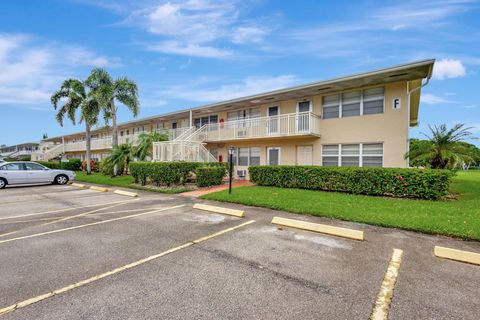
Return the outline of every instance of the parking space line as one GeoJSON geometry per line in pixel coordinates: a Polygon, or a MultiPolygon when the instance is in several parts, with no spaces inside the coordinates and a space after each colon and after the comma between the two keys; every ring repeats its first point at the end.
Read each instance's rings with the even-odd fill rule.
{"type": "Polygon", "coordinates": [[[381,286],[375,302],[375,306],[370,319],[373,320],[387,320],[388,316],[388,310],[393,296],[393,292],[398,275],[400,266],[402,260],[403,254],[403,250],[398,249],[394,249],[385,275],[381,286]]]}
{"type": "MultiPolygon", "coordinates": [[[[113,214],[123,213],[134,212],[143,211],[147,211],[154,208],[141,208],[139,209],[132,209],[122,210],[107,212],[100,212],[89,214],[88,217],[94,217],[102,215],[113,214]]],[[[22,223],[45,221],[59,219],[68,217],[69,216],[62,217],[64,216],[60,217],[57,217],[43,218],[28,220],[13,221],[7,222],[0,222],[0,225],[4,225],[22,223]]],[[[24,230],[26,229],[21,229],[24,230]]]]}
{"type": "Polygon", "coordinates": [[[71,290],[91,283],[115,274],[125,271],[175,252],[192,246],[199,243],[207,240],[235,230],[255,222],[253,219],[249,221],[235,226],[189,242],[162,252],[128,264],[89,278],[64,287],[14,304],[1,309],[0,310],[0,315],[4,315],[21,308],[28,306],[46,299],[66,292],[71,290]]]}
{"type": "Polygon", "coordinates": [[[45,214],[61,212],[66,211],[70,211],[78,209],[82,209],[87,208],[99,206],[112,204],[126,202],[130,200],[123,200],[121,201],[117,201],[105,203],[95,204],[90,205],[73,207],[69,208],[64,208],[55,210],[40,212],[28,214],[20,215],[5,217],[0,217],[0,220],[12,219],[16,218],[20,218],[29,216],[33,216],[45,214]]]}
{"type": "Polygon", "coordinates": [[[131,201],[127,201],[121,202],[108,206],[89,211],[76,215],[59,218],[56,220],[49,222],[33,226],[32,226],[17,230],[2,234],[0,234],[0,238],[3,237],[23,231],[29,228],[34,227],[44,226],[57,223],[63,221],[69,220],[75,218],[91,214],[100,211],[112,208],[120,205],[135,200],[129,200],[131,201]]]}
{"type": "Polygon", "coordinates": [[[159,209],[142,213],[115,218],[95,222],[66,228],[58,229],[40,233],[25,236],[14,238],[4,240],[0,241],[0,244],[6,243],[14,241],[27,239],[47,235],[77,229],[97,225],[117,221],[132,218],[164,211],[174,209],[185,206],[186,205],[178,205],[170,207],[159,209]]]}

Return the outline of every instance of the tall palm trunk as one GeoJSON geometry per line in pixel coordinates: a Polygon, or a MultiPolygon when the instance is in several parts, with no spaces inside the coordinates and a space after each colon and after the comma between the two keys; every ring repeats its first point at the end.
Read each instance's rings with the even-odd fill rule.
{"type": "MultiPolygon", "coordinates": [[[[113,147],[118,146],[118,136],[116,116],[116,112],[115,108],[112,102],[112,111],[111,115],[112,123],[112,145],[113,147]]],[[[115,165],[113,171],[113,176],[116,176],[118,172],[118,167],[119,166],[115,165]]]]}
{"type": "Polygon", "coordinates": [[[111,116],[112,122],[112,144],[113,146],[117,146],[118,144],[118,138],[117,125],[116,112],[113,107],[111,116]]]}
{"type": "Polygon", "coordinates": [[[91,174],[91,139],[90,126],[87,121],[85,121],[86,125],[86,166],[87,174],[91,174]]]}

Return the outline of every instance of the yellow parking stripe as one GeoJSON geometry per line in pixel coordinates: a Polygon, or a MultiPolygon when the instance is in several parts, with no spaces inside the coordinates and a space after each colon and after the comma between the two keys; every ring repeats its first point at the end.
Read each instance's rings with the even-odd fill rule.
{"type": "Polygon", "coordinates": [[[376,300],[375,305],[373,312],[371,316],[371,320],[388,320],[388,310],[393,296],[393,292],[396,281],[398,276],[399,270],[403,255],[403,250],[398,249],[394,249],[385,275],[379,292],[376,300]]]}
{"type": "Polygon", "coordinates": [[[235,230],[255,222],[254,219],[236,226],[215,233],[186,243],[182,245],[175,247],[160,253],[131,263],[112,270],[89,278],[53,291],[34,297],[0,309],[0,315],[4,315],[13,311],[33,304],[43,300],[60,294],[110,276],[133,268],[159,258],[194,245],[204,241],[235,230]]]}
{"type": "Polygon", "coordinates": [[[167,208],[159,209],[147,212],[131,215],[110,219],[81,225],[49,231],[20,237],[8,239],[0,241],[0,245],[1,244],[14,241],[27,239],[47,235],[67,231],[97,225],[111,222],[116,221],[132,218],[164,211],[181,207],[186,205],[178,205],[176,206],[169,207],[167,208]]]}

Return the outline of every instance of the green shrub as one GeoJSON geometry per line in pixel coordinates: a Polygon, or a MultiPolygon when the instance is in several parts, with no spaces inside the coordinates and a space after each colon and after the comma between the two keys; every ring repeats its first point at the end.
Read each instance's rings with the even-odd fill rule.
{"type": "Polygon", "coordinates": [[[62,162],[61,164],[61,168],[65,170],[76,171],[78,171],[82,169],[82,162],[80,159],[74,158],[72,158],[67,161],[69,162],[62,162]]]}
{"type": "Polygon", "coordinates": [[[136,183],[146,184],[149,181],[158,186],[164,185],[168,186],[181,184],[185,184],[188,178],[191,174],[196,173],[197,168],[202,167],[221,167],[224,171],[226,167],[224,163],[210,163],[188,162],[131,162],[129,165],[130,174],[134,177],[136,183]]]}
{"type": "Polygon", "coordinates": [[[78,171],[82,169],[82,163],[81,159],[73,158],[68,160],[68,162],[56,162],[36,161],[36,162],[47,167],[51,169],[58,169],[74,171],[78,171]]]}
{"type": "Polygon", "coordinates": [[[220,185],[227,172],[225,166],[203,166],[205,167],[200,167],[196,169],[196,173],[197,179],[196,183],[198,187],[205,187],[215,185],[220,185]]]}
{"type": "Polygon", "coordinates": [[[315,190],[332,191],[381,196],[390,196],[429,199],[438,199],[448,193],[452,172],[444,170],[416,169],[382,168],[327,167],[313,166],[251,166],[249,172],[251,181],[262,186],[272,186],[286,188],[297,188],[315,190]]]}
{"type": "Polygon", "coordinates": [[[40,161],[36,161],[36,163],[38,163],[48,168],[53,169],[61,169],[61,163],[59,162],[54,162],[40,161]]]}

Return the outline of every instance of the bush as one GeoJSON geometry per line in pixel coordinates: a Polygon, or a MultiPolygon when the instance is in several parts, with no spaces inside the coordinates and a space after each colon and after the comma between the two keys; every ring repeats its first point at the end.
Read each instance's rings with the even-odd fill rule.
{"type": "Polygon", "coordinates": [[[76,171],[81,170],[82,163],[80,159],[73,158],[68,160],[68,162],[54,162],[36,161],[36,163],[38,163],[42,165],[51,169],[60,169],[65,170],[76,171]]]}
{"type": "Polygon", "coordinates": [[[316,166],[251,166],[249,170],[251,181],[262,186],[272,186],[286,188],[297,188],[314,190],[333,191],[370,195],[403,197],[429,199],[438,199],[448,193],[452,173],[446,170],[383,168],[324,167],[316,166]]]}
{"type": "Polygon", "coordinates": [[[68,162],[62,162],[61,164],[61,168],[67,170],[74,171],[78,171],[82,169],[82,162],[81,160],[76,158],[71,158],[73,159],[69,159],[68,162]]]}
{"type": "Polygon", "coordinates": [[[61,163],[59,162],[52,162],[40,161],[36,161],[36,163],[38,163],[48,168],[53,169],[61,169],[61,163]]]}
{"type": "Polygon", "coordinates": [[[221,167],[224,171],[225,165],[222,163],[210,163],[188,162],[131,162],[129,165],[130,174],[134,177],[136,183],[140,183],[143,185],[150,181],[159,186],[164,185],[168,186],[180,184],[185,184],[188,178],[192,173],[196,173],[197,168],[202,167],[221,167]]]}
{"type": "Polygon", "coordinates": [[[198,187],[205,187],[222,184],[223,177],[227,174],[227,169],[223,166],[203,166],[205,167],[200,167],[196,169],[197,183],[196,181],[198,187]]]}
{"type": "MultiPolygon", "coordinates": [[[[90,162],[90,168],[92,172],[98,172],[98,164],[96,160],[91,159],[90,162]]],[[[83,171],[86,171],[87,169],[87,163],[85,159],[82,163],[81,167],[83,171]]]]}
{"type": "MultiPolygon", "coordinates": [[[[105,160],[104,158],[97,163],[97,171],[104,175],[113,177],[114,175],[114,166],[108,165],[106,165],[105,160]]],[[[122,164],[119,164],[117,167],[117,173],[121,173],[120,174],[124,172],[124,168],[122,164]]]]}

